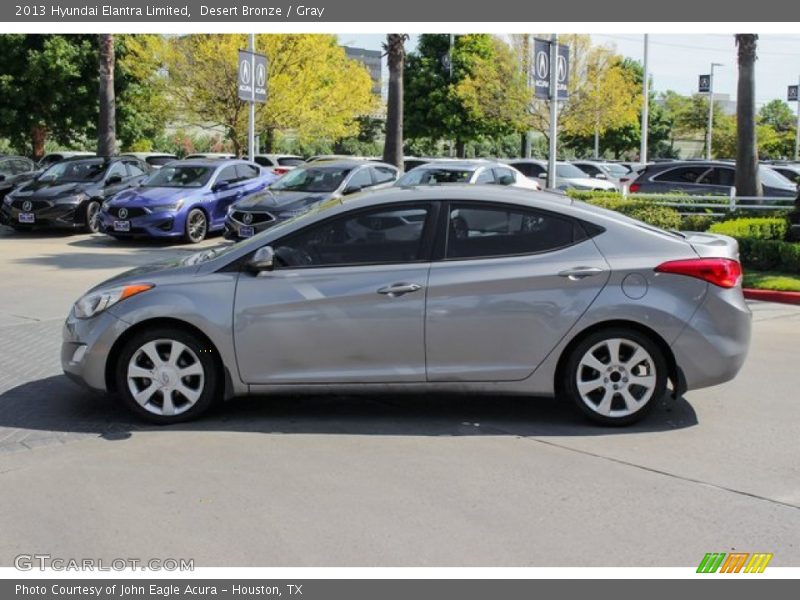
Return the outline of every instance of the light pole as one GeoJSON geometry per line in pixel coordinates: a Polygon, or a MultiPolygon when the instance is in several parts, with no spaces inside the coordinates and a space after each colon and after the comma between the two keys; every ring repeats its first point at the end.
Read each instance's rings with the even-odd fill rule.
{"type": "Polygon", "coordinates": [[[556,188],[557,129],[558,109],[558,35],[553,33],[551,38],[550,53],[549,71],[550,79],[550,116],[549,139],[549,154],[548,161],[547,182],[548,188],[556,188]]]}
{"type": "Polygon", "coordinates": [[[712,156],[712,146],[713,118],[714,96],[714,70],[716,66],[725,66],[720,63],[716,63],[712,62],[710,67],[709,90],[709,108],[708,125],[706,139],[706,160],[711,160],[712,156]]]}
{"type": "Polygon", "coordinates": [[[249,103],[248,140],[248,157],[251,162],[254,158],[255,152],[255,53],[255,34],[251,33],[249,37],[250,63],[251,68],[250,70],[252,81],[252,90],[251,99],[249,103]]]}
{"type": "Polygon", "coordinates": [[[649,118],[649,89],[648,66],[648,53],[649,39],[648,34],[644,34],[643,67],[644,72],[643,81],[643,106],[641,118],[641,135],[640,162],[646,165],[648,157],[648,140],[649,118]]]}
{"type": "Polygon", "coordinates": [[[798,89],[796,101],[797,103],[797,118],[796,129],[795,152],[795,161],[800,161],[800,75],[798,78],[798,89]]]}

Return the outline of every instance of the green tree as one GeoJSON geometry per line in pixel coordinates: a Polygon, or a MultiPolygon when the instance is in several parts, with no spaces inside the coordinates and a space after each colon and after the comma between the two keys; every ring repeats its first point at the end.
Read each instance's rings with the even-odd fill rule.
{"type": "Polygon", "coordinates": [[[764,105],[759,111],[758,116],[758,122],[771,127],[777,132],[794,131],[796,124],[796,117],[789,105],[785,102],[779,99],[775,99],[764,105]]]}
{"type": "Polygon", "coordinates": [[[432,142],[451,139],[455,142],[458,155],[464,157],[467,143],[476,141],[484,137],[495,137],[522,130],[527,96],[524,78],[509,49],[502,40],[486,34],[457,35],[451,51],[448,34],[427,34],[420,36],[417,51],[408,54],[405,71],[405,114],[406,136],[413,139],[426,139],[432,142]]]}
{"type": "Polygon", "coordinates": [[[17,148],[38,158],[44,154],[46,141],[51,140],[65,146],[83,144],[95,132],[97,120],[98,61],[96,35],[38,35],[7,34],[0,37],[0,128],[17,148]]]}

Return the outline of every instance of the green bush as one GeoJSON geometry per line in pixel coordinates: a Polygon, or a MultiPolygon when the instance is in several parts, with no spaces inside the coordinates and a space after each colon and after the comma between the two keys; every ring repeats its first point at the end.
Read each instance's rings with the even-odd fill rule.
{"type": "Polygon", "coordinates": [[[739,242],[741,262],[745,267],[760,270],[773,270],[788,273],[800,273],[800,244],[774,240],[768,240],[748,238],[741,238],[739,242]]]}
{"type": "Polygon", "coordinates": [[[635,219],[640,220],[651,225],[665,229],[679,229],[681,225],[681,217],[677,210],[670,207],[662,206],[643,200],[622,199],[621,197],[612,197],[608,198],[596,198],[589,200],[590,204],[615,211],[635,219]]]}
{"type": "Polygon", "coordinates": [[[694,214],[682,215],[680,230],[687,231],[704,232],[708,230],[714,222],[714,218],[710,216],[700,213],[694,214]]]}
{"type": "Polygon", "coordinates": [[[760,240],[776,240],[780,241],[785,239],[788,229],[788,221],[784,218],[772,217],[762,218],[740,218],[732,220],[715,223],[709,228],[709,232],[731,236],[741,240],[745,238],[760,240]]]}

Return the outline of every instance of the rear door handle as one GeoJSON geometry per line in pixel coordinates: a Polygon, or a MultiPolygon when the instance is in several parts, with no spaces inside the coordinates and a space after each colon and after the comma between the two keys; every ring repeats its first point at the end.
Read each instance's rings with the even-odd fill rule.
{"type": "Polygon", "coordinates": [[[381,288],[377,290],[377,294],[387,295],[391,297],[398,297],[408,293],[412,293],[422,289],[421,285],[413,283],[396,283],[381,288]]]}
{"type": "Polygon", "coordinates": [[[559,272],[558,275],[574,281],[599,274],[603,272],[602,268],[595,267],[579,266],[559,272]]]}

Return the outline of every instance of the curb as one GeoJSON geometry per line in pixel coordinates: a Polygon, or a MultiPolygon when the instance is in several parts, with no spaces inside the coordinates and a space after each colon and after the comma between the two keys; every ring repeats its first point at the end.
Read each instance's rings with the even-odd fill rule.
{"type": "Polygon", "coordinates": [[[800,292],[787,292],[766,290],[754,289],[743,289],[745,299],[800,305],[800,292]]]}

